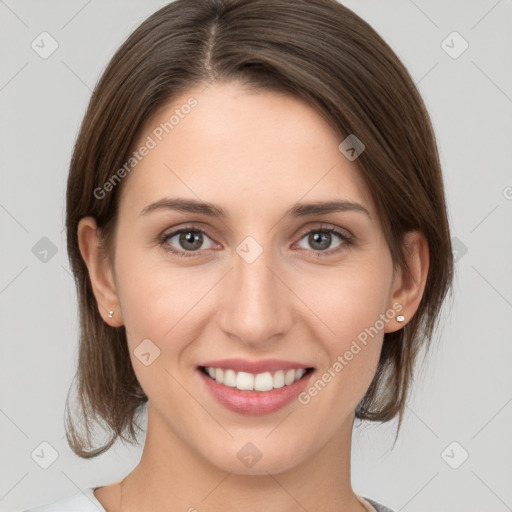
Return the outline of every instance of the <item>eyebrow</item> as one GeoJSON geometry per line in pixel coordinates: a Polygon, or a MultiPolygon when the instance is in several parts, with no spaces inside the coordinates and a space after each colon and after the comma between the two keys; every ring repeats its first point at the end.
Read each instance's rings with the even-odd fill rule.
{"type": "MultiPolygon", "coordinates": [[[[175,198],[163,198],[144,207],[139,216],[143,216],[155,211],[164,210],[172,210],[181,212],[202,214],[216,218],[224,219],[228,216],[224,209],[211,203],[191,199],[175,198]]],[[[298,218],[310,215],[317,215],[348,211],[353,211],[363,213],[371,220],[370,212],[362,205],[356,202],[340,200],[335,201],[300,203],[296,204],[286,211],[284,215],[298,218]]]]}

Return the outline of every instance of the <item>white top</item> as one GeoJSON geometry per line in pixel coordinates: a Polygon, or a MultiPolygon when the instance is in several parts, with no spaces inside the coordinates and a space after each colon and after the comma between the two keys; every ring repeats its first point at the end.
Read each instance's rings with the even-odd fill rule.
{"type": "MultiPolygon", "coordinates": [[[[21,512],[107,512],[94,495],[94,491],[101,486],[87,487],[84,491],[50,504],[40,505],[21,512]]],[[[374,501],[356,495],[359,500],[365,507],[367,512],[393,512],[392,510],[374,501]]]]}

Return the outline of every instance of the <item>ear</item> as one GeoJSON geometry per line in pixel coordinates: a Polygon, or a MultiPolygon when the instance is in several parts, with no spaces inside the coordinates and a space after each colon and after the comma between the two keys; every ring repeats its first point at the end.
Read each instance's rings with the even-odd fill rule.
{"type": "Polygon", "coordinates": [[[112,271],[107,259],[101,254],[100,247],[99,231],[94,217],[84,217],[79,221],[78,228],[78,236],[79,248],[83,259],[87,267],[92,286],[93,292],[97,302],[100,314],[106,323],[113,327],[118,327],[123,324],[122,315],[112,271]],[[109,310],[114,312],[112,318],[109,318],[109,310]]]}
{"type": "Polygon", "coordinates": [[[416,230],[408,232],[404,235],[404,251],[406,262],[409,272],[406,272],[401,268],[397,270],[393,280],[392,291],[391,304],[399,303],[401,308],[397,313],[395,317],[395,321],[388,323],[385,332],[393,332],[398,330],[406,324],[414,315],[419,305],[424,292],[429,266],[429,250],[428,243],[424,234],[420,231],[416,230]],[[403,315],[405,318],[404,322],[399,323],[396,319],[399,315],[403,315]]]}

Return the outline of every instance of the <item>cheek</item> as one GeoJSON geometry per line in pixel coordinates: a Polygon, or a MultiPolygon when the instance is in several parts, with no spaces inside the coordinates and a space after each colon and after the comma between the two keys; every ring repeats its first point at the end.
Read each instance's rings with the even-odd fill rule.
{"type": "Polygon", "coordinates": [[[186,271],[161,272],[157,268],[146,274],[133,274],[123,287],[122,293],[123,299],[123,315],[127,333],[129,346],[132,353],[144,339],[150,339],[161,352],[158,362],[166,367],[172,368],[181,361],[181,356],[192,340],[200,338],[203,322],[204,310],[200,304],[207,294],[212,285],[206,275],[204,279],[200,279],[186,271]]]}
{"type": "Polygon", "coordinates": [[[204,328],[202,302],[215,280],[205,275],[203,279],[198,279],[194,272],[162,265],[152,265],[142,259],[132,258],[119,265],[119,280],[122,284],[119,290],[131,361],[138,381],[151,400],[165,400],[169,407],[182,408],[189,398],[179,383],[181,381],[179,365],[188,363],[189,359],[183,357],[193,340],[199,339],[204,328]],[[148,353],[148,358],[144,361],[142,354],[148,353]]]}
{"type": "MultiPolygon", "coordinates": [[[[311,309],[323,326],[322,335],[319,339],[330,340],[329,345],[334,349],[343,348],[347,342],[357,337],[359,333],[373,326],[390,305],[389,300],[392,281],[392,266],[391,261],[366,260],[366,262],[361,259],[357,264],[340,265],[339,269],[332,269],[328,272],[309,274],[305,273],[296,282],[294,289],[311,309]]],[[[380,322],[376,326],[382,331],[382,326],[380,322]]]]}
{"type": "MultiPolygon", "coordinates": [[[[117,290],[123,313],[123,318],[128,334],[151,338],[160,339],[172,334],[176,328],[181,327],[181,319],[187,320],[189,314],[193,312],[193,307],[207,291],[207,284],[202,277],[208,277],[201,273],[201,279],[196,278],[198,271],[192,267],[180,268],[179,263],[170,263],[163,249],[157,246],[150,248],[133,246],[129,235],[123,235],[120,228],[116,254],[116,270],[118,285],[117,290]]],[[[124,230],[129,233],[129,227],[124,230]]]]}
{"type": "Polygon", "coordinates": [[[308,278],[304,279],[298,292],[320,321],[311,322],[315,327],[312,336],[319,341],[316,349],[323,364],[318,372],[317,380],[304,398],[304,403],[318,396],[318,405],[322,404],[327,408],[332,407],[340,413],[354,408],[364,395],[372,380],[379,360],[385,325],[393,321],[394,309],[388,310],[392,278],[392,264],[390,259],[364,264],[342,267],[337,272],[322,276],[316,275],[314,282],[308,278]]]}

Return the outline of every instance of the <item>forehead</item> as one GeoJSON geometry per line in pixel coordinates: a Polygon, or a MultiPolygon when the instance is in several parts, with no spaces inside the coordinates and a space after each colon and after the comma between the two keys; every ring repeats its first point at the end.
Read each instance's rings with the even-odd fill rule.
{"type": "Polygon", "coordinates": [[[137,215],[148,203],[165,196],[177,196],[208,201],[223,205],[228,214],[232,211],[239,216],[256,210],[278,215],[281,209],[301,200],[343,199],[361,202],[374,214],[371,198],[355,161],[350,161],[337,149],[342,139],[316,110],[303,100],[278,92],[247,89],[232,83],[214,84],[193,89],[172,100],[147,122],[134,147],[136,151],[144,146],[149,148],[130,172],[123,187],[121,206],[127,213],[137,215]]]}

